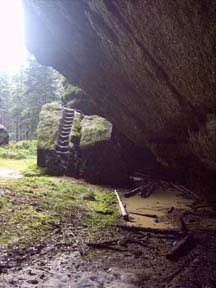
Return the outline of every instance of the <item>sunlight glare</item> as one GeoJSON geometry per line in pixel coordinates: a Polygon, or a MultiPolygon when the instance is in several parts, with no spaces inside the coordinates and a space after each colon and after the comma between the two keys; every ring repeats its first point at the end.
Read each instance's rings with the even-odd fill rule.
{"type": "Polygon", "coordinates": [[[12,72],[19,69],[19,66],[24,62],[27,53],[25,48],[24,23],[24,16],[23,5],[22,0],[0,0],[0,71],[12,72]]]}

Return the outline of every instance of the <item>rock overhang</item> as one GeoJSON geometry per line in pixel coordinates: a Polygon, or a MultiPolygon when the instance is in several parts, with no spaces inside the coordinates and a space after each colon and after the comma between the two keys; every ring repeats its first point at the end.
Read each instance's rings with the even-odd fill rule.
{"type": "MultiPolygon", "coordinates": [[[[71,83],[76,84],[86,91],[92,106],[98,114],[106,117],[123,133],[136,144],[143,147],[147,146],[163,165],[176,168],[182,174],[189,174],[192,179],[188,183],[194,183],[205,170],[204,175],[215,174],[214,169],[209,170],[209,162],[212,162],[212,155],[215,155],[216,133],[214,124],[208,124],[214,122],[216,103],[215,90],[216,86],[215,73],[216,62],[215,55],[215,45],[216,27],[215,23],[216,9],[216,2],[190,1],[132,1],[107,1],[103,0],[85,1],[39,1],[25,1],[27,20],[27,44],[31,52],[36,55],[39,61],[52,66],[68,77],[71,83]]],[[[211,178],[206,180],[211,183],[211,178]]]]}

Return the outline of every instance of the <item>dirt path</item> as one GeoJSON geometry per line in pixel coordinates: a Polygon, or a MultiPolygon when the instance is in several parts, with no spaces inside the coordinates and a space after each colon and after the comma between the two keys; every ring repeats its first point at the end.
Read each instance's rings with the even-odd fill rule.
{"type": "Polygon", "coordinates": [[[13,178],[15,179],[22,178],[22,176],[21,172],[11,170],[7,169],[0,169],[0,177],[13,178]]]}

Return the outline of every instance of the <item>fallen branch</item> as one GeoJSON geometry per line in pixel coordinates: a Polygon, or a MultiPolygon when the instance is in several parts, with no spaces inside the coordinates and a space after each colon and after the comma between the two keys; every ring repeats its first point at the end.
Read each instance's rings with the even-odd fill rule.
{"type": "Polygon", "coordinates": [[[181,227],[181,231],[185,233],[187,233],[188,232],[188,228],[183,218],[183,216],[180,216],[181,227]]]}
{"type": "Polygon", "coordinates": [[[142,185],[130,191],[125,193],[124,196],[124,197],[128,198],[136,195],[137,194],[142,190],[145,185],[142,185]]]}
{"type": "Polygon", "coordinates": [[[147,217],[154,218],[158,218],[158,216],[154,214],[148,214],[137,212],[128,212],[128,214],[130,214],[134,215],[147,217]]]}
{"type": "Polygon", "coordinates": [[[142,227],[130,225],[117,224],[116,227],[125,230],[135,232],[140,232],[140,231],[148,233],[162,234],[167,235],[174,235],[178,236],[182,235],[180,231],[176,229],[162,229],[156,228],[142,227]]]}
{"type": "Polygon", "coordinates": [[[142,246],[145,247],[147,246],[147,242],[146,240],[134,239],[130,238],[126,238],[121,240],[120,240],[118,244],[124,246],[128,244],[137,244],[142,246]]]}
{"type": "Polygon", "coordinates": [[[127,251],[125,249],[121,249],[117,247],[102,245],[91,243],[89,243],[88,246],[95,249],[104,249],[111,250],[119,252],[123,252],[127,251]]]}
{"type": "Polygon", "coordinates": [[[171,182],[169,182],[155,178],[151,177],[152,176],[145,175],[141,173],[136,172],[135,175],[142,178],[142,181],[143,185],[138,187],[131,191],[127,193],[126,193],[125,197],[130,197],[140,192],[142,198],[143,197],[149,197],[153,192],[159,188],[165,188],[163,189],[173,188],[188,196],[197,200],[200,200],[200,197],[198,196],[193,192],[187,188],[180,184],[176,184],[171,182]]]}
{"type": "Polygon", "coordinates": [[[115,193],[118,200],[118,202],[121,212],[121,214],[124,220],[129,221],[129,217],[127,212],[123,204],[117,191],[118,190],[114,190],[115,193]]]}
{"type": "Polygon", "coordinates": [[[100,242],[96,243],[98,242],[90,242],[86,243],[86,245],[91,247],[95,246],[93,247],[100,246],[105,246],[116,245],[120,240],[121,239],[117,239],[113,240],[100,242]]]}
{"type": "Polygon", "coordinates": [[[87,246],[95,249],[106,249],[122,252],[126,251],[124,250],[123,250],[117,247],[113,247],[113,245],[117,245],[119,240],[115,240],[111,241],[107,241],[98,243],[86,243],[87,246]]]}
{"type": "Polygon", "coordinates": [[[198,196],[190,190],[183,186],[184,185],[179,185],[172,183],[170,184],[176,189],[184,194],[185,194],[197,200],[200,200],[200,197],[198,196]]]}
{"type": "Polygon", "coordinates": [[[166,255],[166,258],[172,261],[178,261],[180,257],[187,255],[189,252],[190,251],[195,247],[195,243],[194,239],[193,234],[190,233],[177,243],[173,249],[166,255]]]}

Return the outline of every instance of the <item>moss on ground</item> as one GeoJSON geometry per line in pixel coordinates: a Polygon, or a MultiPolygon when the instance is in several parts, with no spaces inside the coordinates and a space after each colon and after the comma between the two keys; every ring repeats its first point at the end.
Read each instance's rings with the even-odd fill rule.
{"type": "MultiPolygon", "coordinates": [[[[88,227],[88,232],[85,237],[90,237],[97,231],[108,231],[118,217],[118,210],[115,204],[115,198],[114,194],[97,186],[91,186],[87,184],[75,184],[59,178],[45,176],[45,171],[36,166],[35,148],[30,152],[26,152],[28,159],[10,159],[0,158],[0,167],[3,169],[8,169],[16,171],[22,171],[24,178],[14,179],[0,177],[0,245],[16,245],[21,244],[25,246],[33,245],[45,237],[52,237],[57,225],[61,231],[61,227],[66,227],[72,224],[75,228],[83,225],[88,227]],[[82,198],[83,195],[91,195],[91,197],[82,198]]],[[[32,147],[37,145],[30,142],[28,143],[19,143],[13,144],[14,151],[12,148],[10,153],[16,153],[16,147],[26,147],[26,151],[32,147]]],[[[6,153],[9,146],[5,146],[6,153]]]]}
{"type": "Polygon", "coordinates": [[[107,191],[102,191],[96,188],[92,189],[86,185],[75,184],[56,178],[42,176],[40,177],[26,177],[19,179],[15,179],[11,180],[1,179],[0,184],[1,188],[6,189],[0,202],[0,213],[1,217],[0,232],[0,244],[30,243],[34,243],[45,237],[50,237],[55,226],[59,223],[64,226],[73,222],[75,227],[84,224],[89,226],[89,235],[94,232],[102,228],[109,229],[110,225],[117,219],[118,215],[116,210],[114,194],[107,191]],[[89,193],[94,194],[96,201],[84,200],[80,201],[82,193],[89,193]]]}
{"type": "Polygon", "coordinates": [[[25,168],[32,165],[37,162],[35,156],[34,158],[26,159],[17,160],[9,159],[4,159],[0,158],[0,166],[2,169],[6,169],[15,171],[19,171],[21,172],[27,169],[25,168]]]}

